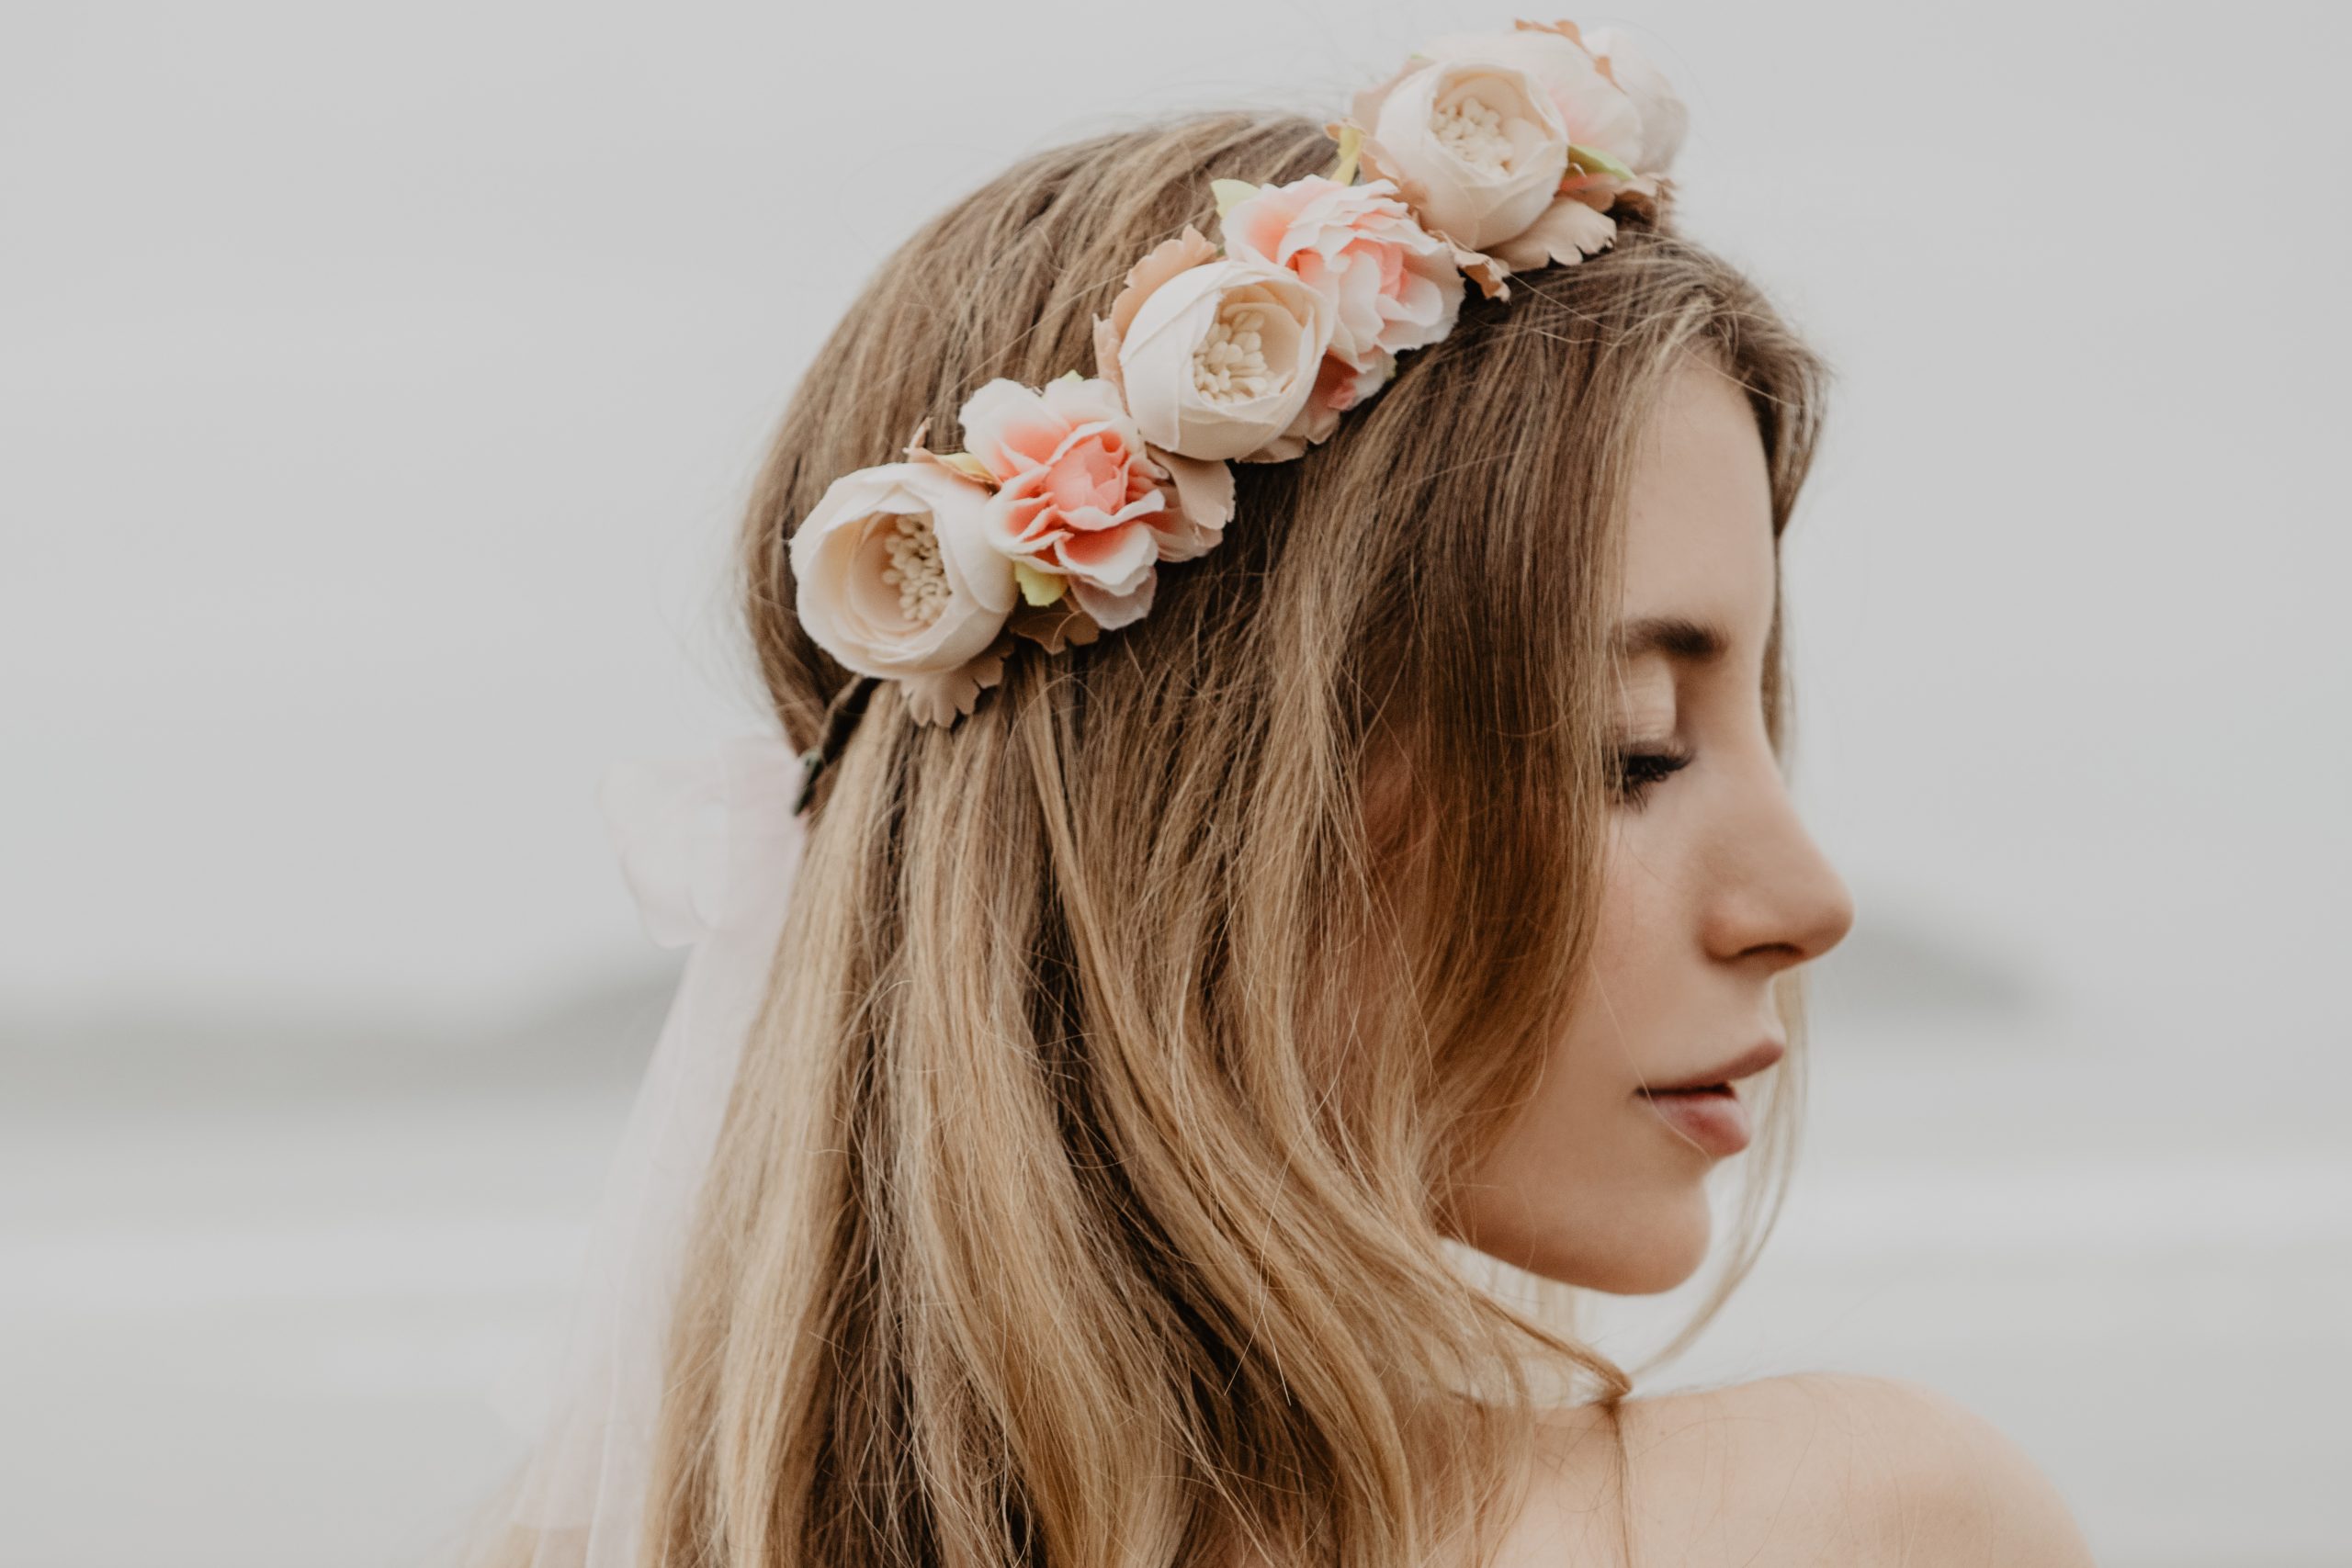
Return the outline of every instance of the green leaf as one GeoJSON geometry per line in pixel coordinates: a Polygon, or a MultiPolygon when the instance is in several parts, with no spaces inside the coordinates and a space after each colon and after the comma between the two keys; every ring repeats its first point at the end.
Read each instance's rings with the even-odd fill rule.
{"type": "Polygon", "coordinates": [[[1067,580],[1060,575],[1041,571],[1025,560],[1014,560],[1013,570],[1024,601],[1034,606],[1048,605],[1059,600],[1067,589],[1067,580]]]}
{"type": "Polygon", "coordinates": [[[996,483],[994,476],[977,456],[967,451],[959,451],[954,453],[935,455],[939,461],[967,478],[993,488],[996,483]]]}
{"type": "Polygon", "coordinates": [[[1329,177],[1334,183],[1344,186],[1354,184],[1364,135],[1361,127],[1350,122],[1342,125],[1339,140],[1340,153],[1329,177]]]}
{"type": "Polygon", "coordinates": [[[1260,186],[1250,182],[1227,178],[1212,180],[1211,185],[1220,220],[1235,206],[1259,194],[1260,186]]]}
{"type": "Polygon", "coordinates": [[[1569,150],[1571,168],[1577,173],[1588,175],[1603,174],[1628,179],[1634,178],[1634,170],[1606,153],[1592,148],[1571,144],[1569,150]]]}

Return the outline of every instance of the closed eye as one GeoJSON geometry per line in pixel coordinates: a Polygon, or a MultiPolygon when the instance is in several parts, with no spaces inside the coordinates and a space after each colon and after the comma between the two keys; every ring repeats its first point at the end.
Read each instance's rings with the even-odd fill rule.
{"type": "Polygon", "coordinates": [[[1691,763],[1693,754],[1686,750],[1668,749],[1623,752],[1619,755],[1614,793],[1619,803],[1637,810],[1645,804],[1649,792],[1659,783],[1691,763]]]}

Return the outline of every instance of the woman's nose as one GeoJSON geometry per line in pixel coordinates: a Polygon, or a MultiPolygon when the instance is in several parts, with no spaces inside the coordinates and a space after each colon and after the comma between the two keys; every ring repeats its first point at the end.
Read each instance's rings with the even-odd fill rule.
{"type": "Polygon", "coordinates": [[[1774,761],[1768,757],[1754,790],[1744,795],[1754,806],[1726,826],[1725,861],[1731,874],[1720,880],[1711,943],[1722,958],[1736,958],[1759,950],[1779,955],[1783,968],[1815,959],[1834,948],[1850,931],[1857,912],[1849,888],[1804,824],[1774,761]]]}

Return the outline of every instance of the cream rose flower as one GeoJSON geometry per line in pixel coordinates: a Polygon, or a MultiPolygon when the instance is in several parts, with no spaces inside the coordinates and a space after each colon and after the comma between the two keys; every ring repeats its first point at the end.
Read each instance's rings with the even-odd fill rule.
{"type": "Polygon", "coordinates": [[[1212,546],[1230,512],[1232,487],[1227,471],[1220,510],[1212,495],[1216,479],[1193,472],[1208,466],[1154,456],[1110,381],[1070,375],[1035,389],[1002,378],[979,388],[958,412],[967,447],[999,484],[980,514],[991,547],[1030,569],[1032,601],[1058,592],[1063,579],[1088,616],[1105,630],[1127,625],[1149,610],[1159,560],[1191,558],[1212,546]],[[1205,478],[1206,491],[1182,482],[1205,478]]]}
{"type": "Polygon", "coordinates": [[[998,660],[991,651],[1018,598],[1013,563],[989,544],[983,516],[990,491],[935,462],[900,462],[856,470],[835,479],[789,540],[799,623],[816,643],[848,670],[900,682],[920,716],[944,723],[947,707],[967,710],[978,687],[993,680],[998,660]]]}
{"type": "Polygon", "coordinates": [[[1601,27],[1583,35],[1584,45],[1630,99],[1638,115],[1641,130],[1638,156],[1623,160],[1641,173],[1653,175],[1668,172],[1686,138],[1689,110],[1661,72],[1616,28],[1601,27]]]}
{"type": "Polygon", "coordinates": [[[1325,296],[1335,321],[1329,355],[1346,373],[1334,377],[1328,363],[1308,402],[1337,413],[1374,393],[1393,373],[1397,354],[1441,341],[1454,328],[1465,289],[1450,244],[1421,228],[1388,180],[1345,186],[1321,175],[1308,175],[1283,186],[1261,186],[1223,208],[1221,230],[1227,255],[1286,267],[1325,296]]]}
{"type": "Polygon", "coordinates": [[[1252,261],[1218,260],[1205,238],[1188,229],[1182,238],[1163,244],[1133,269],[1108,321],[1097,324],[1098,355],[1145,440],[1170,454],[1202,460],[1271,460],[1270,447],[1306,406],[1331,338],[1334,321],[1324,297],[1287,269],[1252,261]]]}
{"type": "Polygon", "coordinates": [[[1528,73],[1511,64],[1441,60],[1409,70],[1359,101],[1357,118],[1373,139],[1366,161],[1389,175],[1425,226],[1468,251],[1482,252],[1526,230],[1548,207],[1568,168],[1569,136],[1551,98],[1528,73]]]}
{"type": "MultiPolygon", "coordinates": [[[[1572,264],[1613,245],[1618,228],[1610,209],[1619,202],[1654,204],[1661,189],[1657,176],[1679,148],[1687,115],[1660,75],[1612,34],[1597,31],[1588,39],[1573,22],[1537,23],[1521,20],[1510,31],[1451,34],[1427,43],[1417,59],[1514,68],[1533,81],[1556,111],[1570,141],[1570,161],[1549,205],[1519,231],[1479,247],[1487,255],[1460,259],[1490,295],[1502,292],[1478,264],[1508,272],[1532,269],[1555,262],[1572,264]]],[[[1356,118],[1361,125],[1396,83],[1360,97],[1356,118]]],[[[1377,168],[1389,159],[1387,150],[1376,143],[1365,150],[1366,164],[1377,168]]]]}
{"type": "Polygon", "coordinates": [[[1419,52],[1434,61],[1516,67],[1536,84],[1557,112],[1571,145],[1598,152],[1628,167],[1642,167],[1643,120],[1633,99],[1581,42],[1572,22],[1545,26],[1522,23],[1511,31],[1449,34],[1425,44],[1419,52]]]}

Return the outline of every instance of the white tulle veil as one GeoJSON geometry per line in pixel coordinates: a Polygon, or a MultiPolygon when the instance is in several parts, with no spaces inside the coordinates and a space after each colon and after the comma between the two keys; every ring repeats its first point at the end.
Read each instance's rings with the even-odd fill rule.
{"type": "Polygon", "coordinates": [[[649,936],[662,946],[693,948],[626,1125],[592,1235],[568,1325],[559,1341],[511,1371],[492,1398],[501,1412],[533,1438],[529,1460],[496,1530],[526,1530],[536,1543],[529,1568],[630,1568],[638,1559],[669,1328],[692,1218],[748,1034],[765,993],[806,830],[796,810],[804,761],[778,737],[733,739],[701,759],[619,766],[606,774],[600,798],[649,936]]]}

